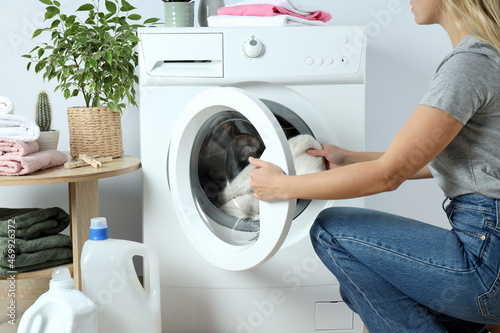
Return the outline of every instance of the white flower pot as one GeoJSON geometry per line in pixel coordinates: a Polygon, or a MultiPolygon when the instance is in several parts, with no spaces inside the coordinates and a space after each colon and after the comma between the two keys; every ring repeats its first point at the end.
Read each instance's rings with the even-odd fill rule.
{"type": "Polygon", "coordinates": [[[40,132],[40,137],[36,141],[38,142],[39,146],[39,151],[52,150],[57,150],[58,143],[59,139],[59,135],[60,131],[58,130],[52,130],[50,131],[44,132],[40,132]]]}

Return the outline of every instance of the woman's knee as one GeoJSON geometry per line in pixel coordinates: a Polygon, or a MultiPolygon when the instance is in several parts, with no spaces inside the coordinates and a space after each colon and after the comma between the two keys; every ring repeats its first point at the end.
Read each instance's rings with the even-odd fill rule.
{"type": "Polygon", "coordinates": [[[315,220],[310,230],[310,236],[313,243],[314,244],[318,243],[320,235],[325,232],[333,236],[338,230],[342,230],[344,226],[348,226],[353,224],[357,218],[362,213],[360,212],[361,208],[347,207],[333,207],[322,210],[315,220]]]}
{"type": "Polygon", "coordinates": [[[317,217],[314,222],[313,227],[321,227],[322,229],[329,230],[336,226],[341,227],[344,225],[349,225],[358,220],[362,219],[363,214],[365,214],[366,209],[362,208],[352,207],[332,207],[322,210],[317,217]]]}

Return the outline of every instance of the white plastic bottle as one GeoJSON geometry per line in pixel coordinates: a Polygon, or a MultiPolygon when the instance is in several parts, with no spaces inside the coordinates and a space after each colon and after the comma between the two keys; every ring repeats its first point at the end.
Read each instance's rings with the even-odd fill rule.
{"type": "Polygon", "coordinates": [[[108,333],[118,332],[123,333],[161,333],[161,325],[159,267],[158,257],[153,249],[141,243],[109,238],[106,217],[91,218],[90,239],[84,244],[81,256],[81,265],[83,292],[93,300],[97,306],[98,327],[99,332],[108,333]],[[135,256],[143,257],[147,265],[149,281],[147,291],[143,288],[137,276],[132,259],[135,256]]]}
{"type": "Polygon", "coordinates": [[[75,288],[73,279],[67,267],[54,268],[48,291],[40,296],[37,300],[23,315],[19,324],[18,333],[90,333],[97,333],[97,319],[96,306],[91,299],[75,288]]]}

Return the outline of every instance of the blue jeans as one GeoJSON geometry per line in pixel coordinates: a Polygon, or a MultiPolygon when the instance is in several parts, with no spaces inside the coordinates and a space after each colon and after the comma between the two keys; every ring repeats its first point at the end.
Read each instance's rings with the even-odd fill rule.
{"type": "Polygon", "coordinates": [[[342,298],[354,312],[359,314],[370,333],[415,332],[429,333],[442,332],[482,332],[486,324],[500,324],[500,239],[499,200],[476,194],[453,197],[445,209],[452,227],[451,231],[407,218],[386,213],[362,208],[329,208],[320,213],[311,229],[312,242],[319,257],[340,282],[342,298]]]}

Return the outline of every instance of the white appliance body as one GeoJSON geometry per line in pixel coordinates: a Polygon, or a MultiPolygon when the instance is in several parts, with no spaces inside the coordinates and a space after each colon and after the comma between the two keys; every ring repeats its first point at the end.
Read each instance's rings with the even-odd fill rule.
{"type": "Polygon", "coordinates": [[[163,333],[251,333],[362,332],[362,321],[342,302],[337,281],[318,259],[311,245],[308,231],[317,214],[324,208],[332,206],[364,206],[363,199],[332,201],[287,201],[260,203],[260,221],[240,220],[230,226],[219,221],[220,213],[206,197],[224,187],[219,180],[204,180],[215,169],[228,179],[229,172],[214,163],[222,151],[227,162],[229,147],[218,147],[219,138],[231,132],[230,146],[237,138],[259,138],[265,149],[263,158],[279,165],[286,173],[293,174],[294,168],[286,141],[290,136],[279,117],[301,134],[312,134],[319,142],[336,144],[347,149],[359,151],[364,150],[365,132],[365,36],[363,28],[351,26],[333,27],[242,28],[173,28],[139,29],[141,157],[144,183],[143,213],[144,243],[154,248],[160,257],[163,333]],[[208,153],[215,158],[207,163],[204,159],[208,153]],[[207,149],[207,142],[218,149],[207,149]]]}

